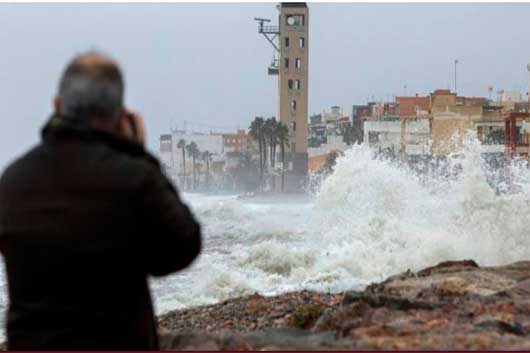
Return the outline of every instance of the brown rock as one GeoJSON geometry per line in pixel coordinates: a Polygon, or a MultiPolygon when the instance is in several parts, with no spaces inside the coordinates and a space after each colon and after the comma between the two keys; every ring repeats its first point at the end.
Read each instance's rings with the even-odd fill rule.
{"type": "Polygon", "coordinates": [[[306,349],[407,349],[430,350],[434,349],[457,350],[477,349],[486,350],[521,350],[530,349],[530,262],[526,261],[498,267],[480,267],[472,260],[445,262],[415,273],[408,271],[389,278],[381,283],[370,285],[362,292],[349,292],[342,294],[328,294],[305,291],[288,293],[271,297],[256,295],[232,299],[219,304],[173,312],[160,318],[160,329],[171,330],[172,338],[165,337],[165,347],[176,349],[200,348],[213,349],[306,349]],[[193,327],[208,332],[188,334],[180,333],[186,327],[193,327]],[[305,330],[289,330],[287,326],[296,326],[305,330]],[[232,329],[228,332],[222,330],[227,327],[232,329]]]}

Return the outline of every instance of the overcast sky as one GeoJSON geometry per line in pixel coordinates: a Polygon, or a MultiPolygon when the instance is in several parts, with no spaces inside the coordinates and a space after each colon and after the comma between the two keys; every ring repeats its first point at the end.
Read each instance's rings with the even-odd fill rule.
{"type": "MultiPolygon", "coordinates": [[[[272,59],[273,49],[257,32],[255,16],[277,19],[275,4],[235,4],[0,4],[0,117],[3,121],[0,131],[0,168],[38,141],[40,128],[49,114],[58,79],[65,64],[74,54],[94,48],[108,53],[120,62],[125,73],[127,86],[126,101],[128,106],[142,112],[147,122],[150,149],[156,153],[159,134],[168,132],[171,126],[182,128],[184,122],[200,130],[246,128],[255,115],[276,116],[276,77],[266,75],[266,68],[272,59]]],[[[332,105],[339,105],[349,112],[352,104],[364,103],[369,99],[388,99],[403,94],[405,84],[409,93],[427,94],[436,88],[453,87],[453,60],[459,58],[458,94],[488,96],[487,87],[521,90],[526,95],[528,84],[527,62],[530,58],[530,4],[310,4],[309,113],[318,112],[332,105]]]]}

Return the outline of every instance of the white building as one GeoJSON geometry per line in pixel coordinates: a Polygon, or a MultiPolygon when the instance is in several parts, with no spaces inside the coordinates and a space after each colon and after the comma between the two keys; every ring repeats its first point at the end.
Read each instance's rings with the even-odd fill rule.
{"type": "Polygon", "coordinates": [[[343,152],[349,147],[343,140],[343,135],[328,135],[327,138],[327,143],[323,143],[318,147],[314,147],[308,148],[308,157],[314,157],[319,156],[326,155],[332,152],[337,151],[343,152]]]}
{"type": "Polygon", "coordinates": [[[332,105],[330,113],[325,110],[322,111],[322,117],[324,122],[327,123],[333,123],[335,122],[342,117],[342,111],[340,107],[338,106],[333,106],[332,105]]]}
{"type": "Polygon", "coordinates": [[[425,154],[429,153],[429,142],[431,138],[431,131],[430,124],[428,119],[413,119],[404,121],[396,120],[372,120],[364,122],[364,141],[368,142],[369,146],[375,148],[394,150],[396,153],[401,151],[403,144],[405,147],[405,153],[410,155],[425,154]]]}
{"type": "Polygon", "coordinates": [[[520,91],[511,91],[501,90],[497,92],[497,99],[499,103],[510,103],[519,102],[523,101],[523,97],[520,91]]]}
{"type": "MultiPolygon", "coordinates": [[[[178,147],[181,140],[183,140],[186,146],[193,142],[197,145],[198,150],[201,152],[209,151],[211,155],[212,162],[219,161],[224,159],[223,142],[223,138],[221,134],[207,134],[203,133],[187,132],[180,130],[173,130],[171,134],[165,134],[160,136],[160,160],[166,167],[166,172],[177,184],[184,169],[183,164],[182,149],[178,147]]],[[[189,176],[192,171],[192,158],[188,155],[188,151],[184,147],[184,152],[186,163],[186,175],[189,176]]]]}
{"type": "Polygon", "coordinates": [[[387,149],[388,148],[398,151],[400,150],[401,140],[401,124],[399,120],[390,121],[376,120],[364,122],[364,141],[368,142],[369,146],[375,148],[387,149]]]}
{"type": "Polygon", "coordinates": [[[160,161],[163,166],[166,173],[171,177],[173,177],[172,173],[173,173],[174,162],[173,157],[173,142],[171,134],[164,134],[160,136],[160,142],[159,155],[160,161]]]}

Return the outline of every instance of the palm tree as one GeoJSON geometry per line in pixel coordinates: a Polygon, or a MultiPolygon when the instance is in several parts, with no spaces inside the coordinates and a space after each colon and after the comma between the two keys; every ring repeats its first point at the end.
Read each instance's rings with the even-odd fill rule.
{"type": "Polygon", "coordinates": [[[268,142],[269,144],[269,150],[270,166],[273,167],[273,163],[274,153],[273,149],[276,143],[276,126],[277,122],[275,117],[274,117],[267,119],[264,124],[264,136],[268,142]]]}
{"type": "Polygon", "coordinates": [[[273,135],[271,141],[272,145],[273,143],[272,150],[272,160],[271,158],[272,164],[272,168],[275,168],[276,160],[276,150],[279,142],[278,141],[278,129],[280,125],[280,122],[277,122],[275,117],[272,117],[274,123],[273,128],[273,135]]]}
{"type": "MultiPolygon", "coordinates": [[[[276,147],[278,142],[277,139],[277,135],[278,123],[275,117],[271,117],[265,121],[264,127],[264,131],[266,136],[266,138],[269,142],[269,148],[270,167],[273,171],[275,167],[276,151],[276,147]]],[[[274,175],[272,175],[272,186],[274,191],[276,188],[276,180],[274,175]]]]}
{"type": "Polygon", "coordinates": [[[196,160],[200,153],[196,143],[192,141],[191,143],[186,146],[187,151],[188,155],[192,157],[192,176],[193,174],[192,181],[193,189],[197,188],[196,187],[196,160]]]}
{"type": "Polygon", "coordinates": [[[209,163],[213,154],[208,151],[207,150],[203,152],[202,151],[201,158],[204,162],[205,160],[206,166],[206,187],[209,187],[209,174],[210,176],[209,169],[209,163]]]}
{"type": "MultiPolygon", "coordinates": [[[[196,143],[193,142],[191,143],[186,145],[186,148],[185,146],[187,153],[188,157],[192,157],[193,151],[193,145],[191,145],[196,143]]],[[[193,169],[193,178],[194,178],[195,171],[193,169]]],[[[191,180],[193,181],[193,179],[191,180]]]]}
{"type": "Polygon", "coordinates": [[[264,156],[263,152],[266,147],[263,143],[264,141],[264,119],[261,117],[256,117],[252,122],[249,128],[249,133],[252,138],[258,143],[259,157],[259,185],[261,192],[263,187],[263,178],[264,160],[264,156]]]}
{"type": "Polygon", "coordinates": [[[270,130],[271,128],[270,123],[266,123],[268,119],[264,121],[264,122],[262,130],[261,139],[263,156],[262,158],[263,170],[265,171],[266,167],[268,163],[268,147],[267,147],[269,136],[271,132],[270,130]]]}
{"type": "Polygon", "coordinates": [[[184,139],[180,139],[177,145],[177,147],[181,149],[182,153],[182,172],[181,183],[183,188],[185,188],[186,168],[186,161],[185,154],[186,142],[184,139]]]}
{"type": "Polygon", "coordinates": [[[193,169],[194,179],[193,184],[194,182],[194,188],[200,187],[199,186],[200,175],[200,171],[197,167],[197,161],[200,157],[201,153],[196,144],[195,143],[193,149],[192,153],[193,169]],[[199,175],[197,177],[197,173],[198,171],[199,175]]]}
{"type": "Polygon", "coordinates": [[[285,147],[289,145],[289,132],[287,126],[280,122],[279,122],[276,130],[276,134],[277,140],[280,146],[280,150],[282,163],[281,178],[281,192],[284,192],[285,176],[285,147]]]}

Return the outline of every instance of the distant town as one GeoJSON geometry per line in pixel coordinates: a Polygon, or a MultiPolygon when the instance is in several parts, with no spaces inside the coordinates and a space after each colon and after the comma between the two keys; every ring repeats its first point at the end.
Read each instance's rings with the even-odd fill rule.
{"type": "MultiPolygon", "coordinates": [[[[528,124],[525,120],[529,110],[529,101],[521,92],[501,90],[495,93],[497,98],[460,96],[448,89],[437,89],[428,95],[398,96],[391,102],[372,102],[360,105],[353,105],[346,111],[337,105],[309,117],[307,134],[308,152],[308,171],[313,174],[325,171],[332,156],[343,153],[353,144],[366,143],[377,152],[398,158],[404,158],[411,162],[432,155],[445,156],[456,151],[460,147],[464,133],[468,130],[474,131],[481,144],[481,153],[497,158],[503,158],[508,154],[515,156],[528,156],[528,124]],[[515,138],[511,146],[506,131],[511,115],[515,119],[515,138]]],[[[175,130],[160,137],[160,156],[168,173],[176,183],[188,190],[214,188],[232,189],[236,191],[258,189],[259,185],[254,181],[259,179],[260,158],[258,142],[249,132],[251,122],[248,129],[241,129],[232,133],[209,133],[175,130]]],[[[284,168],[278,147],[274,168],[267,172],[279,175],[284,168]]],[[[270,168],[270,162],[265,163],[270,168]]],[[[285,169],[291,168],[286,164],[285,169]]]]}
{"type": "Polygon", "coordinates": [[[502,90],[493,91],[493,87],[488,87],[488,97],[471,97],[457,93],[457,59],[455,63],[454,90],[444,88],[412,95],[397,96],[391,101],[374,101],[347,107],[333,106],[317,114],[308,114],[309,40],[309,9],[306,3],[292,3],[284,2],[277,5],[279,25],[270,25],[271,19],[257,17],[258,31],[272,47],[274,57],[267,69],[268,75],[278,76],[278,117],[256,117],[248,122],[248,128],[226,133],[199,133],[189,129],[175,130],[160,137],[160,157],[169,175],[182,190],[229,190],[238,192],[275,191],[287,192],[304,190],[307,186],[308,175],[324,175],[330,172],[336,158],[354,144],[366,143],[376,153],[414,165],[420,165],[426,161],[442,158],[459,150],[466,132],[474,131],[481,144],[481,154],[494,166],[498,167],[506,159],[518,156],[527,158],[529,150],[529,97],[521,92],[502,90]]]}

